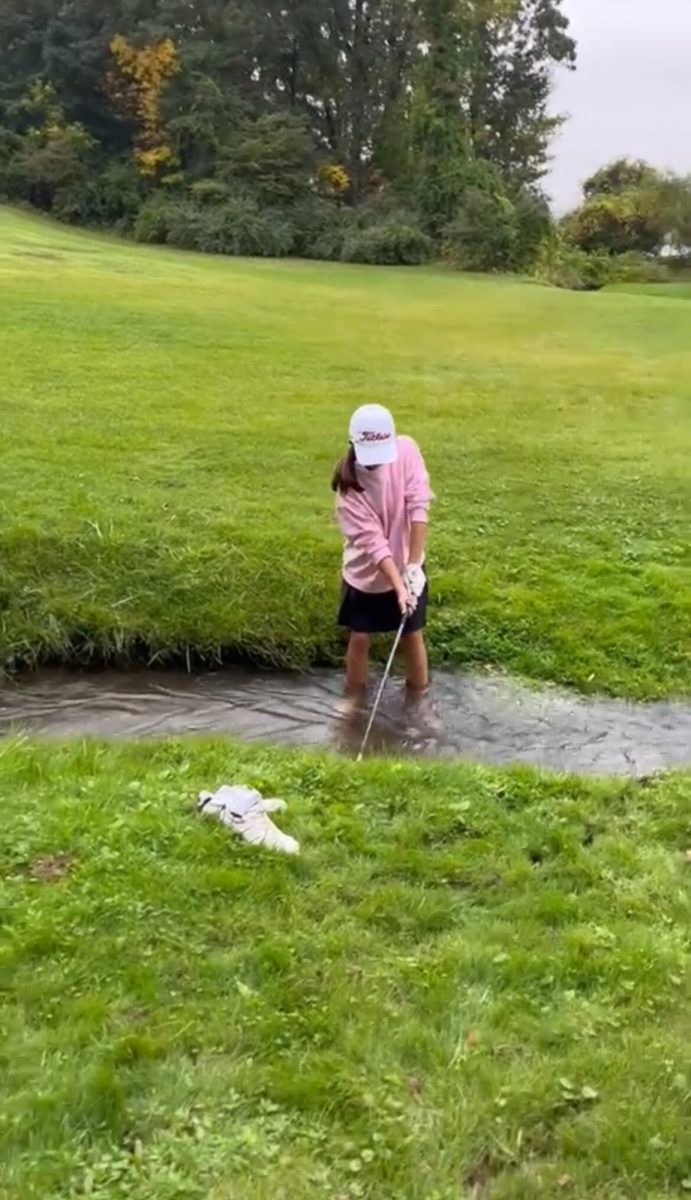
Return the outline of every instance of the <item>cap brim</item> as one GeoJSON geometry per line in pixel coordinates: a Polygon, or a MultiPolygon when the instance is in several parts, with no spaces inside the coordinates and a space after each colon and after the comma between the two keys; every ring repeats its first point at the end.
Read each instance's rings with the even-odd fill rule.
{"type": "Polygon", "coordinates": [[[355,444],[355,454],[357,463],[361,466],[369,467],[393,464],[398,456],[396,441],[392,438],[389,442],[385,443],[355,444]]]}

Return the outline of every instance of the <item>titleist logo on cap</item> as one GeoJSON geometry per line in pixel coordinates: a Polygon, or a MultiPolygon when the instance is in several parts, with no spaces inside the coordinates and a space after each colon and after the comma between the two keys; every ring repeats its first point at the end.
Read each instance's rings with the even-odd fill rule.
{"type": "Polygon", "coordinates": [[[364,431],[359,434],[358,443],[385,442],[391,440],[391,433],[387,432],[368,431],[364,431]]]}

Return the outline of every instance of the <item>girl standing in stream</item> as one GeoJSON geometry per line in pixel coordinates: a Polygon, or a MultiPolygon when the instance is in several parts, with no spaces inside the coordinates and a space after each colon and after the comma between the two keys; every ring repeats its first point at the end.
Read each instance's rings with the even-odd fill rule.
{"type": "Polygon", "coordinates": [[[405,660],[408,695],[416,698],[425,694],[429,686],[428,663],[424,634],[428,597],[428,585],[424,567],[429,505],[433,498],[423,457],[414,439],[397,434],[393,417],[387,409],[375,404],[362,406],[353,414],[350,424],[348,453],[338,464],[332,480],[338,520],[345,539],[342,594],[338,623],[350,631],[346,660],[346,692],[356,702],[364,693],[368,684],[370,635],[397,632],[403,615],[408,614],[401,644],[405,660]]]}

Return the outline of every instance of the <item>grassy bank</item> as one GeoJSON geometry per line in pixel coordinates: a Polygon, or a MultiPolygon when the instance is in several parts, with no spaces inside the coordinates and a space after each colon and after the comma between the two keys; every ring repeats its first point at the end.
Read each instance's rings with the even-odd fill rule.
{"type": "Polygon", "coordinates": [[[591,1200],[662,1200],[691,1187],[689,1026],[691,879],[679,853],[688,847],[691,777],[672,777],[645,785],[592,783],[424,764],[353,764],[210,743],[136,747],[0,745],[3,1070],[0,1074],[0,1195],[6,1200],[58,1200],[86,1193],[100,1200],[335,1200],[473,1200],[568,1196],[591,1200]],[[254,853],[193,812],[196,788],[238,776],[290,801],[283,825],[302,839],[304,855],[295,862],[254,853]]]}
{"type": "Polygon", "coordinates": [[[327,485],[352,407],[367,399],[389,404],[425,448],[437,493],[431,553],[435,599],[430,635],[436,661],[496,664],[531,677],[634,696],[690,691],[691,587],[688,517],[691,504],[691,359],[687,306],[661,296],[558,293],[519,281],[293,262],[230,261],[134,247],[0,210],[0,350],[3,362],[0,497],[0,663],[112,656],[213,656],[235,651],[294,666],[337,656],[340,644],[332,626],[341,554],[327,485]]]}

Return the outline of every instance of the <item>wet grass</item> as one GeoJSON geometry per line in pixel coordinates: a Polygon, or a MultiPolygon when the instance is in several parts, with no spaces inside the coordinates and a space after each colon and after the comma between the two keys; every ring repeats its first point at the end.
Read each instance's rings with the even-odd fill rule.
{"type": "Polygon", "coordinates": [[[350,765],[331,759],[206,743],[145,746],[9,744],[0,746],[3,817],[0,839],[1,968],[0,1193],[4,1200],[61,1200],[87,1194],[99,1200],[499,1200],[565,1196],[591,1200],[663,1200],[691,1189],[691,1060],[689,1052],[691,869],[682,858],[691,841],[691,776],[610,785],[426,763],[350,765]],[[251,851],[193,811],[197,788],[239,777],[290,802],[283,826],[303,841],[303,855],[293,862],[251,851]]]}
{"type": "Polygon", "coordinates": [[[333,624],[341,553],[327,483],[352,408],[366,399],[390,404],[427,453],[437,494],[431,549],[434,595],[430,637],[436,662],[493,663],[529,677],[638,697],[690,691],[691,598],[688,520],[691,503],[691,353],[686,305],[647,295],[558,293],[516,280],[477,279],[436,271],[397,271],[294,262],[229,261],[146,249],[57,227],[0,209],[0,350],[3,362],[0,497],[0,666],[45,660],[212,659],[239,653],[293,667],[338,657],[341,646],[333,624]]]}

